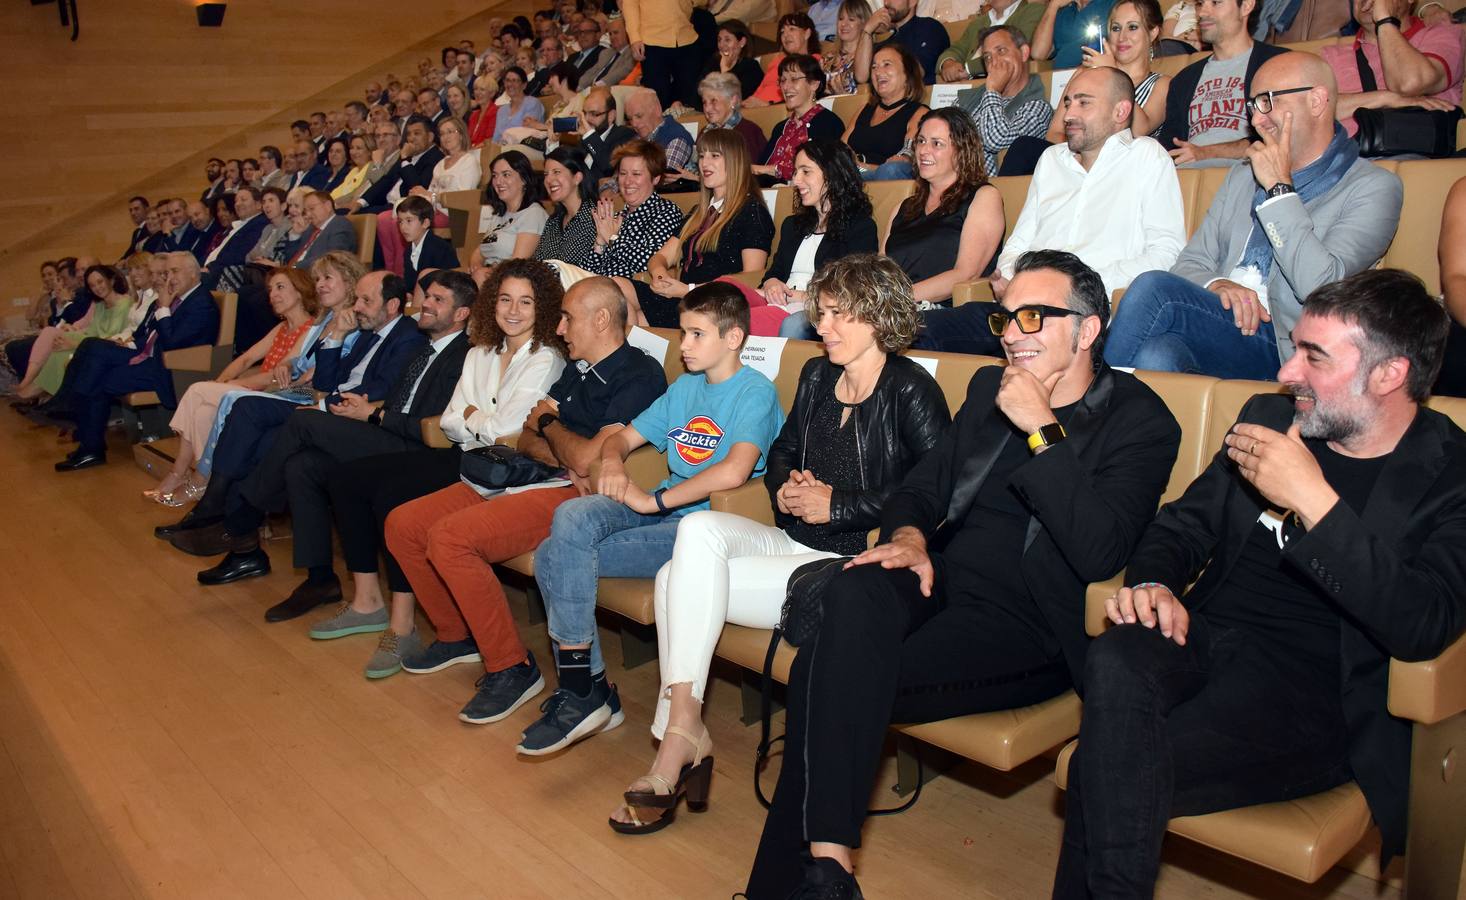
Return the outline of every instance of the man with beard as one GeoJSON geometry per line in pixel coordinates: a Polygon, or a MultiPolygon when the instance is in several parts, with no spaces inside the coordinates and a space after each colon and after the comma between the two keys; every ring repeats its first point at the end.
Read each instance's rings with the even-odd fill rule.
{"type": "Polygon", "coordinates": [[[1359,784],[1381,833],[1384,862],[1404,849],[1411,740],[1410,723],[1390,716],[1386,706],[1390,658],[1412,661],[1437,657],[1466,627],[1466,435],[1445,416],[1422,407],[1438,371],[1448,326],[1446,314],[1416,277],[1398,270],[1370,270],[1316,289],[1307,299],[1291,335],[1298,349],[1277,374],[1291,396],[1267,393],[1250,399],[1210,466],[1147,530],[1127,568],[1125,585],[1105,606],[1113,627],[1092,642],[1086,658],[1083,714],[1078,750],[1070,762],[1065,832],[1054,897],[1151,896],[1168,819],[1305,796],[1354,780],[1359,784]]]}

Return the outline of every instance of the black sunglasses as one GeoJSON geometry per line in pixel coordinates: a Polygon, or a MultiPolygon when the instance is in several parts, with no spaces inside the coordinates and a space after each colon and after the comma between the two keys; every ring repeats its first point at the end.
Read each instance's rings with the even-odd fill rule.
{"type": "Polygon", "coordinates": [[[993,335],[1001,337],[1010,322],[1016,320],[1021,333],[1032,334],[1042,330],[1044,318],[1072,316],[1081,314],[1067,308],[1036,304],[1029,304],[1013,310],[1000,309],[988,314],[988,324],[993,335]]]}
{"type": "Polygon", "coordinates": [[[1270,114],[1274,107],[1274,98],[1285,95],[1299,93],[1312,90],[1314,86],[1302,86],[1291,88],[1261,92],[1246,101],[1245,107],[1249,113],[1270,114]]]}

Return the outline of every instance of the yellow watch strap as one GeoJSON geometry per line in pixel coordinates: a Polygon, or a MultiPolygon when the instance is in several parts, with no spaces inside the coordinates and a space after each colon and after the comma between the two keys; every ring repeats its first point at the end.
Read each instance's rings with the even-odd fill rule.
{"type": "MultiPolygon", "coordinates": [[[[1042,436],[1042,429],[1041,429],[1030,434],[1027,439],[1027,445],[1031,452],[1035,452],[1040,448],[1049,444],[1042,436]]],[[[1062,427],[1058,426],[1061,435],[1067,436],[1062,427]]]]}

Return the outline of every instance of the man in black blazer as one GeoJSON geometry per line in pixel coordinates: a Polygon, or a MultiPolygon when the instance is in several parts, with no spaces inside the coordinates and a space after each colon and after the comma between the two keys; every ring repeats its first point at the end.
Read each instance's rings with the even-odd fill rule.
{"type": "Polygon", "coordinates": [[[1466,435],[1446,417],[1423,407],[1441,360],[1449,320],[1416,277],[1397,270],[1368,270],[1312,292],[1292,333],[1297,349],[1277,375],[1292,395],[1264,394],[1250,400],[1211,463],[1182,497],[1162,509],[1128,564],[1124,588],[1106,604],[1112,626],[1089,650],[1079,748],[1070,761],[1065,832],[1054,896],[1151,894],[1159,865],[1159,847],[1170,818],[1304,796],[1355,780],[1381,830],[1383,863],[1404,849],[1412,727],[1386,709],[1390,658],[1414,661],[1437,657],[1466,627],[1466,435]],[[1090,846],[1089,835],[1102,835],[1103,851],[1090,846]]]}
{"type": "MultiPolygon", "coordinates": [[[[406,246],[403,259],[405,279],[410,291],[416,289],[419,273],[429,269],[457,269],[460,264],[457,254],[449,241],[432,233],[434,214],[432,203],[420,195],[406,198],[396,208],[396,225],[406,246]]],[[[380,261],[380,248],[377,252],[380,261]]]]}
{"type": "Polygon", "coordinates": [[[598,182],[611,176],[611,156],[615,148],[636,136],[636,132],[628,126],[615,124],[616,102],[610,89],[605,87],[594,87],[588,93],[582,105],[582,122],[586,131],[581,146],[587,157],[587,166],[593,179],[598,182]]]}
{"type": "Polygon", "coordinates": [[[753,900],[788,896],[802,885],[843,885],[847,896],[860,896],[850,870],[888,726],[1033,705],[1080,685],[1085,653],[1084,604],[1087,585],[1120,572],[1154,513],[1177,454],[1181,431],[1161,399],[1134,376],[1107,368],[1101,353],[1110,305],[1100,276],[1069,252],[1036,250],[1021,257],[997,319],[1009,365],[978,370],[949,433],[883,502],[880,543],[828,582],[818,634],[802,646],[790,674],[786,744],[781,772],[746,893],[753,900]],[[827,849],[811,859],[811,841],[827,849]]]}
{"type": "Polygon", "coordinates": [[[131,197],[128,202],[128,213],[135,227],[130,238],[128,247],[119,258],[124,260],[128,257],[142,250],[145,242],[152,236],[147,228],[146,222],[150,207],[146,198],[140,195],[131,197]]]}
{"type": "MultiPolygon", "coordinates": [[[[427,340],[411,319],[401,315],[407,294],[406,283],[392,272],[370,272],[357,281],[354,307],[355,331],[328,327],[316,348],[316,365],[311,387],[319,398],[312,409],[334,413],[346,394],[360,395],[370,404],[385,400],[400,375],[427,340]]],[[[283,424],[294,415],[311,415],[310,409],[270,397],[244,397],[234,404],[216,446],[208,489],[192,510],[179,522],[155,529],[155,535],[194,555],[210,556],[225,552],[229,546],[221,541],[224,513],[243,480],[260,464],[283,424]]]]}
{"type": "Polygon", "coordinates": [[[453,393],[468,350],[467,321],[477,292],[473,280],[462,272],[439,275],[424,300],[419,326],[428,339],[397,379],[387,397],[377,404],[350,392],[325,415],[297,414],[288,420],[259,466],[242,484],[225,517],[225,538],[229,551],[220,563],[199,573],[198,580],[205,585],[223,584],[271,571],[268,555],[259,547],[258,530],[267,513],[289,506],[293,521],[294,564],[308,573],[307,580],[287,600],[265,613],[270,622],[293,618],[341,597],[340,584],[332,569],[332,515],[326,479],[341,464],[361,458],[422,448],[422,420],[441,415],[453,393]]]}
{"type": "Polygon", "coordinates": [[[413,116],[408,122],[399,161],[354,202],[353,212],[378,213],[391,209],[415,187],[427,187],[431,184],[434,167],[444,156],[435,144],[432,122],[421,116],[413,116]]]}

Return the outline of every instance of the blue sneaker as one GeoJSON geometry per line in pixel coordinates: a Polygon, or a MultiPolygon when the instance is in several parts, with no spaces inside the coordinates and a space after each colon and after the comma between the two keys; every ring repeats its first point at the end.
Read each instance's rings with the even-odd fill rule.
{"type": "Polygon", "coordinates": [[[522,754],[534,756],[551,754],[591,735],[616,728],[625,721],[616,687],[602,679],[594,684],[589,696],[580,696],[562,688],[557,689],[540,707],[544,715],[524,731],[517,751],[522,754]]]}
{"type": "Polygon", "coordinates": [[[459,715],[460,720],[472,724],[486,724],[503,720],[545,688],[545,681],[531,653],[527,662],[497,672],[487,673],[477,680],[475,696],[464,706],[459,715]]]}
{"type": "Polygon", "coordinates": [[[456,664],[481,662],[481,656],[475,642],[470,638],[462,641],[448,642],[437,640],[413,653],[402,655],[401,668],[409,673],[420,674],[434,673],[456,664]]]}

